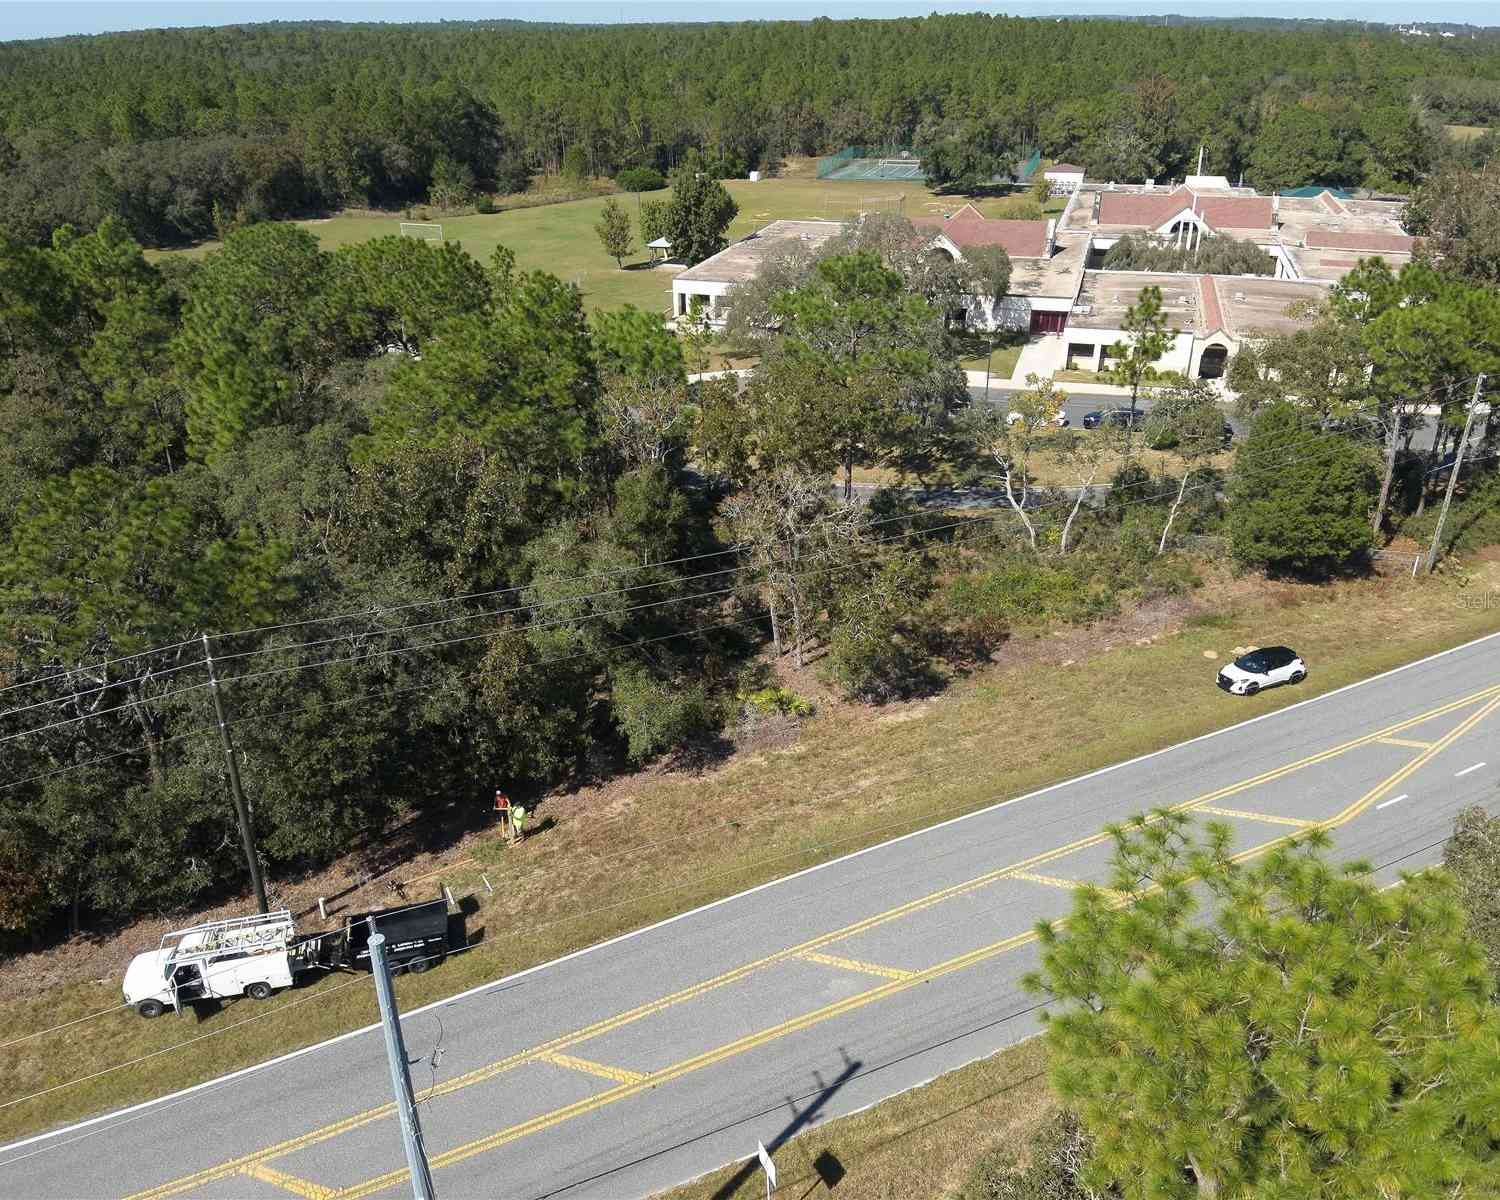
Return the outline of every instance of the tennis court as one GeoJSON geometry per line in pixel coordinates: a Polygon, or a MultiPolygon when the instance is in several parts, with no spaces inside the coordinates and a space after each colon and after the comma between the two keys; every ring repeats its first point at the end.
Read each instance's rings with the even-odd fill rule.
{"type": "Polygon", "coordinates": [[[837,182],[884,181],[923,182],[926,178],[920,159],[909,151],[872,152],[860,147],[848,147],[834,154],[818,160],[817,179],[837,182]]]}

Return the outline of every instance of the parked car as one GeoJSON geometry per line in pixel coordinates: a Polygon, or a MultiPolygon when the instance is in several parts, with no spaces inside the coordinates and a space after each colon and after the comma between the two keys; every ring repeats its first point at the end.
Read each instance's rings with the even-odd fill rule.
{"type": "Polygon", "coordinates": [[[1098,428],[1106,424],[1114,428],[1123,429],[1127,428],[1137,430],[1143,427],[1147,414],[1143,411],[1120,408],[1105,410],[1094,410],[1084,416],[1082,424],[1085,429],[1098,428]]]}
{"type": "Polygon", "coordinates": [[[1217,677],[1217,685],[1226,692],[1239,695],[1253,695],[1266,687],[1287,683],[1300,683],[1307,675],[1306,665],[1294,650],[1284,646],[1261,647],[1241,656],[1220,670],[1217,677]]]}
{"type": "MultiPolygon", "coordinates": [[[[1070,422],[1065,409],[1059,409],[1049,423],[1057,428],[1065,428],[1069,426],[1070,422]]],[[[1007,425],[1019,423],[1022,419],[1022,413],[1011,409],[1006,416],[1007,425]]]]}

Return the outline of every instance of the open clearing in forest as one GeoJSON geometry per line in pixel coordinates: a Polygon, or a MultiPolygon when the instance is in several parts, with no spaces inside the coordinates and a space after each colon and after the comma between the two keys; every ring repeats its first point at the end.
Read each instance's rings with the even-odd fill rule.
{"type": "MultiPolygon", "coordinates": [[[[670,189],[656,192],[615,196],[631,215],[637,245],[622,271],[602,249],[595,227],[608,197],[595,197],[510,210],[486,215],[441,216],[426,206],[413,206],[413,219],[441,223],[445,241],[458,241],[475,258],[486,262],[498,245],[505,244],[515,253],[519,268],[545,270],[577,285],[583,290],[586,308],[614,309],[629,303],[648,310],[668,311],[671,279],[682,267],[653,267],[638,241],[637,206],[640,201],[670,199],[670,189]]],[[[777,219],[816,219],[845,220],[865,208],[914,216],[947,213],[967,202],[965,196],[937,196],[921,183],[834,183],[795,177],[757,181],[729,180],[724,182],[740,209],[727,234],[730,240],[738,239],[777,219]]],[[[300,222],[327,250],[399,232],[404,215],[345,214],[300,222]]],[[[974,201],[985,215],[1002,215],[1008,206],[1007,197],[991,197],[974,201]]],[[[206,243],[185,250],[160,252],[198,257],[218,244],[206,243]]]]}

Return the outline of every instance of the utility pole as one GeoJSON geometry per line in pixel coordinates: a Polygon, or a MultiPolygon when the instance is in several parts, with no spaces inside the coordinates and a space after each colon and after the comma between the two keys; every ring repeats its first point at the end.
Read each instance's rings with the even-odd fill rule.
{"type": "Polygon", "coordinates": [[[371,933],[368,944],[382,1022],[394,1096],[415,1200],[434,1200],[433,1186],[422,1140],[422,1136],[409,1073],[409,1066],[385,954],[386,938],[377,929],[375,918],[367,918],[371,933]]]}
{"type": "Polygon", "coordinates": [[[1434,570],[1439,550],[1441,536],[1449,510],[1472,426],[1477,413],[1486,378],[1484,373],[1477,375],[1473,394],[1446,487],[1445,496],[1429,551],[1426,569],[1429,574],[1434,570]]]}
{"type": "Polygon", "coordinates": [[[268,913],[269,907],[254,842],[247,804],[242,787],[236,754],[231,735],[224,702],[214,669],[208,636],[205,631],[202,637],[206,666],[226,762],[231,794],[238,822],[249,874],[260,913],[268,913]]]}

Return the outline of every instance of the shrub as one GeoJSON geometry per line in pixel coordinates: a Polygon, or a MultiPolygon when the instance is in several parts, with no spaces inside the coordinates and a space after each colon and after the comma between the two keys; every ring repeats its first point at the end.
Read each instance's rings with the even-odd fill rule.
{"type": "Polygon", "coordinates": [[[1088,1152],[1088,1141],[1075,1116],[1068,1112],[1059,1112],[1033,1133],[1027,1144],[1024,1167],[1009,1143],[1000,1143],[988,1151],[976,1162],[954,1200],[1106,1200],[1081,1186],[1078,1176],[1088,1152]]]}
{"type": "Polygon", "coordinates": [[[747,712],[759,716],[790,715],[800,717],[810,716],[815,711],[811,702],[789,689],[773,685],[751,692],[741,691],[736,696],[747,712]]]}
{"type": "Polygon", "coordinates": [[[515,194],[527,192],[531,183],[531,172],[529,167],[519,154],[508,154],[502,156],[497,162],[495,170],[495,183],[497,190],[503,194],[515,194]]]}
{"type": "Polygon", "coordinates": [[[1306,413],[1285,402],[1263,408],[1236,453],[1230,491],[1229,521],[1234,559],[1243,565],[1300,573],[1326,573],[1343,566],[1370,548],[1373,540],[1369,516],[1380,478],[1370,448],[1322,432],[1306,413]]]}
{"type": "Polygon", "coordinates": [[[821,672],[846,698],[877,704],[906,697],[931,685],[933,678],[929,658],[896,634],[875,635],[839,628],[831,636],[821,672]]]}
{"type": "Polygon", "coordinates": [[[483,215],[492,214],[496,212],[497,208],[493,200],[488,196],[481,196],[476,202],[476,213],[483,215]]]}
{"type": "Polygon", "coordinates": [[[659,681],[639,666],[626,666],[613,673],[612,710],[614,723],[626,741],[628,758],[638,764],[681,745],[691,737],[713,727],[712,706],[702,684],[685,685],[678,681],[659,681]]]}
{"type": "Polygon", "coordinates": [[[1482,806],[1474,805],[1461,810],[1455,820],[1453,832],[1444,849],[1444,865],[1458,882],[1458,897],[1466,912],[1470,934],[1483,945],[1497,980],[1496,994],[1500,996],[1500,815],[1492,816],[1482,806]]]}
{"type": "Polygon", "coordinates": [[[581,143],[572,143],[563,154],[561,165],[561,174],[571,180],[581,182],[589,177],[589,168],[587,152],[581,143]]]}
{"type": "Polygon", "coordinates": [[[615,177],[615,183],[621,190],[629,192],[646,192],[660,190],[666,187],[666,179],[660,172],[650,167],[636,166],[621,170],[615,177]]]}
{"type": "Polygon", "coordinates": [[[1057,620],[1081,624],[1113,612],[1117,606],[1110,586],[1091,582],[1084,561],[1076,558],[1057,565],[1017,558],[953,581],[948,590],[948,605],[959,618],[990,625],[1016,622],[1034,624],[1057,620]]]}

